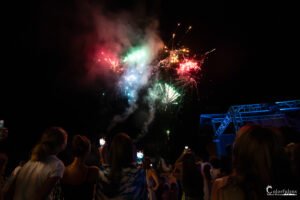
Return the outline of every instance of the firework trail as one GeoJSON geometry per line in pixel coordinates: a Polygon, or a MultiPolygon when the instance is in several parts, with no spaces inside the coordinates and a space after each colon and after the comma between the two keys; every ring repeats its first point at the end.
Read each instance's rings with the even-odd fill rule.
{"type": "Polygon", "coordinates": [[[138,140],[144,137],[148,132],[148,128],[150,124],[151,124],[155,117],[156,109],[155,104],[149,102],[148,105],[148,116],[146,120],[144,121],[142,129],[140,134],[137,136],[136,140],[138,140]]]}
{"type": "Polygon", "coordinates": [[[176,35],[176,33],[181,24],[179,23],[177,23],[177,26],[173,34],[172,35],[171,41],[172,43],[171,49],[173,50],[174,48],[174,43],[176,35]]]}
{"type": "Polygon", "coordinates": [[[131,104],[130,107],[127,108],[124,113],[123,113],[119,115],[115,115],[112,120],[110,124],[107,129],[107,132],[109,132],[118,124],[123,122],[133,113],[137,110],[138,106],[135,104],[131,104]]]}
{"type": "Polygon", "coordinates": [[[180,46],[182,42],[190,31],[192,30],[192,26],[189,26],[186,30],[185,32],[178,41],[177,44],[177,46],[180,46]]]}

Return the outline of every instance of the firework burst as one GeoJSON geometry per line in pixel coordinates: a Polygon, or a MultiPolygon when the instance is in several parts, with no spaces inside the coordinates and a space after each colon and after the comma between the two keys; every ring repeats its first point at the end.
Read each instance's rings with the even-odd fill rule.
{"type": "Polygon", "coordinates": [[[153,105],[154,103],[158,104],[165,109],[169,106],[172,105],[176,105],[179,103],[182,96],[182,94],[173,86],[169,84],[165,83],[161,83],[157,82],[148,90],[148,101],[150,101],[153,105]]]}
{"type": "Polygon", "coordinates": [[[123,57],[116,53],[107,49],[101,49],[97,52],[96,61],[100,65],[110,69],[116,76],[118,80],[118,85],[121,92],[128,100],[129,105],[136,103],[140,95],[139,91],[143,88],[148,88],[147,97],[146,98],[149,104],[161,105],[164,107],[179,104],[183,96],[184,92],[187,92],[186,88],[189,88],[198,90],[197,86],[200,82],[201,70],[207,56],[216,49],[208,51],[201,55],[191,54],[191,50],[187,47],[180,45],[183,39],[191,30],[193,26],[188,26],[181,37],[176,31],[182,26],[179,22],[174,32],[171,36],[171,39],[167,45],[163,45],[158,54],[153,48],[153,43],[149,42],[147,44],[147,39],[140,45],[132,47],[128,49],[123,49],[122,52],[126,52],[123,57]],[[175,41],[179,39],[176,43],[175,41]]]}
{"type": "Polygon", "coordinates": [[[109,51],[100,49],[96,54],[96,61],[100,66],[104,66],[108,68],[115,73],[119,74],[123,72],[124,69],[123,68],[121,64],[118,56],[113,53],[109,51]]]}
{"type": "Polygon", "coordinates": [[[185,38],[192,29],[192,26],[188,26],[182,35],[177,33],[177,30],[183,26],[179,22],[173,34],[172,32],[170,41],[166,44],[163,44],[159,37],[152,32],[147,34],[143,37],[139,37],[139,42],[126,40],[132,37],[124,38],[118,38],[122,41],[127,41],[115,46],[115,38],[112,39],[113,42],[101,47],[96,53],[96,56],[92,58],[95,62],[93,66],[102,71],[111,73],[118,84],[118,92],[127,99],[128,106],[123,114],[118,115],[114,117],[108,129],[111,130],[116,124],[124,121],[137,110],[140,105],[146,103],[148,106],[148,117],[145,121],[143,128],[144,132],[147,132],[147,128],[153,120],[157,109],[164,112],[181,104],[188,91],[195,90],[198,96],[198,85],[201,80],[202,67],[208,55],[216,49],[208,51],[201,55],[197,55],[191,52],[189,48],[181,44],[185,38]],[[146,101],[137,101],[141,98],[146,101]],[[132,47],[131,44],[138,44],[132,47]]]}

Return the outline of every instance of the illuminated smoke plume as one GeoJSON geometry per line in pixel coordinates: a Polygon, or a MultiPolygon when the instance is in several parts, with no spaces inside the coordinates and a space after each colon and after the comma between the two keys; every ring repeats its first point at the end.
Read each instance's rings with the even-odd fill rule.
{"type": "MultiPolygon", "coordinates": [[[[113,14],[104,10],[98,6],[92,5],[85,1],[77,4],[74,10],[78,11],[78,16],[75,20],[68,11],[65,18],[73,22],[69,24],[77,29],[73,33],[71,28],[61,40],[69,42],[62,48],[69,48],[69,56],[72,60],[71,67],[75,69],[79,66],[84,65],[84,70],[78,70],[77,75],[72,74],[73,78],[80,80],[79,76],[85,77],[84,84],[89,87],[107,89],[105,93],[109,91],[125,101],[126,105],[124,112],[114,116],[107,130],[110,131],[118,124],[124,122],[143,105],[147,104],[146,116],[142,124],[140,137],[146,134],[149,126],[154,119],[157,110],[166,111],[168,107],[175,106],[180,103],[183,96],[185,87],[196,87],[198,83],[202,65],[206,55],[202,56],[200,61],[195,55],[191,56],[189,48],[179,45],[183,37],[179,37],[176,32],[172,34],[172,38],[171,45],[167,46],[161,40],[158,33],[158,22],[154,20],[143,21],[143,23],[139,23],[141,18],[137,18],[129,13],[123,12],[113,14]],[[174,43],[176,38],[181,38],[177,45],[174,43]]],[[[186,36],[191,29],[191,25],[183,35],[186,36]]],[[[64,28],[69,26],[67,26],[57,28],[64,28]]]]}
{"type": "MultiPolygon", "coordinates": [[[[111,125],[109,126],[109,130],[111,129],[118,123],[125,121],[138,107],[137,101],[139,100],[139,92],[144,88],[148,86],[151,77],[154,69],[153,62],[157,56],[158,52],[163,47],[162,43],[160,39],[156,33],[152,28],[148,28],[144,31],[142,31],[146,34],[142,36],[137,46],[133,46],[130,48],[126,49],[126,52],[119,62],[121,63],[118,71],[123,71],[119,74],[119,78],[118,87],[120,92],[128,101],[128,106],[129,106],[123,114],[115,116],[113,120],[111,125]]],[[[149,115],[146,120],[144,124],[142,132],[146,131],[148,126],[154,117],[154,107],[149,105],[149,115]]]]}

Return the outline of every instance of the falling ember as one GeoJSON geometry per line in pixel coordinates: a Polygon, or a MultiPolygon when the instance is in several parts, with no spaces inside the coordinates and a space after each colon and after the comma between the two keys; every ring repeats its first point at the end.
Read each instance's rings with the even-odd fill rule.
{"type": "Polygon", "coordinates": [[[184,88],[186,87],[195,88],[197,89],[197,82],[196,78],[192,77],[192,75],[187,75],[183,76],[180,76],[177,81],[177,84],[184,88]]]}

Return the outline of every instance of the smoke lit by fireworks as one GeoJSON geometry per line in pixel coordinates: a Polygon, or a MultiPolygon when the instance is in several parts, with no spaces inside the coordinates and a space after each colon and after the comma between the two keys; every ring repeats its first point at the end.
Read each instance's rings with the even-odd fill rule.
{"type": "MultiPolygon", "coordinates": [[[[100,67],[109,69],[118,81],[118,88],[123,96],[128,100],[129,108],[125,114],[115,117],[114,123],[124,120],[137,109],[137,100],[142,97],[148,102],[149,112],[149,118],[145,123],[145,130],[154,118],[155,110],[160,108],[164,111],[171,106],[175,106],[182,101],[185,92],[187,92],[186,88],[198,89],[197,86],[199,84],[202,67],[209,53],[213,52],[215,49],[208,51],[202,55],[191,55],[190,49],[182,45],[178,45],[183,41],[174,42],[178,38],[176,31],[181,25],[179,22],[175,31],[172,35],[171,41],[167,44],[161,45],[161,41],[157,35],[153,34],[146,35],[138,45],[125,47],[116,53],[111,49],[98,49],[96,57],[96,64],[98,63],[100,67]],[[140,92],[143,88],[147,92],[142,93],[140,92]]],[[[181,38],[185,37],[188,32],[193,28],[189,26],[181,38]]],[[[131,43],[137,43],[135,41],[131,43]]]]}
{"type": "Polygon", "coordinates": [[[148,83],[149,75],[150,74],[149,67],[150,55],[146,46],[142,46],[142,47],[135,48],[130,51],[125,57],[123,61],[125,67],[125,71],[122,75],[120,83],[120,87],[121,89],[127,97],[129,103],[133,103],[137,101],[138,95],[139,90],[148,83]]]}
{"type": "MultiPolygon", "coordinates": [[[[153,44],[145,42],[139,46],[132,47],[128,49],[124,49],[125,54],[122,58],[108,50],[102,49],[98,51],[97,58],[97,62],[101,64],[101,66],[106,66],[118,76],[119,82],[119,88],[121,92],[128,100],[129,104],[135,103],[139,97],[139,92],[143,87],[148,87],[147,99],[151,101],[159,99],[162,104],[176,104],[179,97],[183,96],[171,85],[176,85],[176,87],[181,87],[183,92],[186,87],[197,88],[200,78],[201,68],[208,54],[216,49],[209,51],[202,55],[196,56],[195,55],[191,56],[189,48],[182,46],[178,48],[173,48],[179,44],[174,45],[175,38],[177,38],[176,31],[181,25],[179,22],[175,31],[172,35],[171,44],[171,48],[166,45],[160,50],[161,54],[157,54],[156,50],[152,49],[153,44]],[[164,70],[164,76],[162,76],[161,70],[164,70]],[[166,71],[169,72],[166,80],[166,71]],[[160,82],[171,82],[169,84],[160,82]],[[152,86],[148,83],[154,83],[152,86]],[[156,58],[152,55],[157,55],[156,58]]],[[[184,36],[193,28],[190,25],[185,32],[184,36]]]]}

